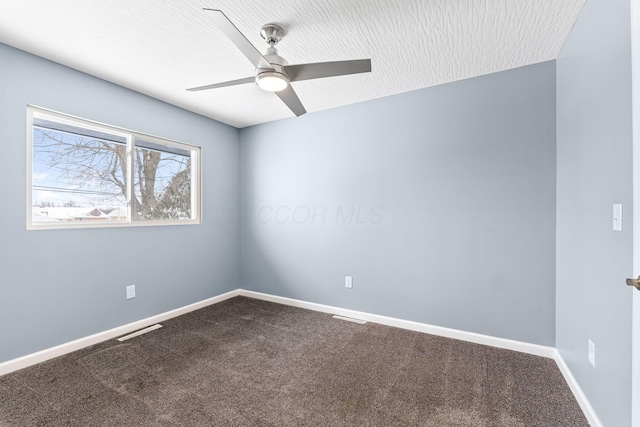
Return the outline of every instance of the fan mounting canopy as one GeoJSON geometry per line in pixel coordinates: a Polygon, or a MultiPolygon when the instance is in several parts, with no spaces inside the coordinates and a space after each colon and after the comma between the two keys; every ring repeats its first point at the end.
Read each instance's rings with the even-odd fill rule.
{"type": "Polygon", "coordinates": [[[262,27],[260,34],[262,38],[266,40],[269,45],[272,46],[276,45],[282,38],[285,34],[284,29],[276,24],[267,24],[262,27]]]}

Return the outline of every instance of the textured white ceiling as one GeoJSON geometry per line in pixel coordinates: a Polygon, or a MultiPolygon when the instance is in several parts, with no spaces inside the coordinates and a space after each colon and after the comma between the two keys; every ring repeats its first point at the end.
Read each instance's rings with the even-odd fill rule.
{"type": "Polygon", "coordinates": [[[549,60],[556,58],[583,5],[585,0],[273,0],[114,0],[97,2],[82,0],[0,0],[0,42],[10,45],[237,127],[241,127],[294,116],[274,94],[262,91],[254,84],[197,92],[186,92],[186,88],[252,76],[254,67],[213,24],[211,17],[202,8],[220,8],[263,54],[267,46],[258,33],[262,25],[271,22],[284,26],[287,33],[278,46],[279,52],[290,64],[368,58],[372,60],[372,73],[292,83],[307,111],[312,112],[549,60]]]}

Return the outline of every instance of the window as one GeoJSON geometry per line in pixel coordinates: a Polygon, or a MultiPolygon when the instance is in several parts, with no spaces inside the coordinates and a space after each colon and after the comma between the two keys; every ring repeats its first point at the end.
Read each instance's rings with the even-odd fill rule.
{"type": "Polygon", "coordinates": [[[56,113],[30,106],[28,110],[28,196],[27,225],[28,229],[176,224],[200,223],[199,162],[200,148],[56,113]]]}

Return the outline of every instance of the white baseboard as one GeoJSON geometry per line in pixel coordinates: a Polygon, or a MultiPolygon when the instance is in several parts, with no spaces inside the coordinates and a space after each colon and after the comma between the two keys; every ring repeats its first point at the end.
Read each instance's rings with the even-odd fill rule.
{"type": "Polygon", "coordinates": [[[239,295],[248,297],[321,312],[341,315],[348,317],[419,332],[461,340],[474,343],[496,347],[549,358],[555,358],[555,348],[480,334],[421,323],[346,309],[299,300],[240,289],[239,295]]]}
{"type": "Polygon", "coordinates": [[[566,364],[559,351],[556,348],[554,358],[565,380],[569,386],[587,419],[592,427],[603,427],[603,426],[596,413],[575,378],[566,364]]]}
{"type": "Polygon", "coordinates": [[[239,295],[239,289],[163,313],[82,338],[24,356],[1,363],[0,364],[0,376],[4,375],[71,352],[117,337],[121,336],[146,327],[187,313],[234,297],[239,295]]]}

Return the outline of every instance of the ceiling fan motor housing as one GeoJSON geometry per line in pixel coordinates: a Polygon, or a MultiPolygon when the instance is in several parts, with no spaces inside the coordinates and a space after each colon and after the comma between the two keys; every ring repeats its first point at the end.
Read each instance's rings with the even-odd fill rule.
{"type": "Polygon", "coordinates": [[[259,81],[264,78],[269,77],[275,77],[289,84],[290,79],[284,68],[284,66],[288,64],[285,59],[278,55],[277,50],[271,45],[264,56],[264,58],[268,61],[272,68],[257,68],[256,70],[255,79],[257,84],[262,87],[259,81]]]}
{"type": "MultiPolygon", "coordinates": [[[[284,70],[284,66],[289,64],[286,60],[278,54],[276,48],[270,46],[265,53],[264,57],[275,70],[281,73],[286,74],[284,70]]],[[[262,68],[258,68],[259,70],[262,68]]]]}

